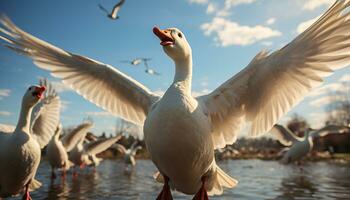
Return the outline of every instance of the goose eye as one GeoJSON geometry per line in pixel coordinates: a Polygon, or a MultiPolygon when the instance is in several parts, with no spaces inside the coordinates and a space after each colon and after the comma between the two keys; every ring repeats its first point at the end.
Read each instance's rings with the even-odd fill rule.
{"type": "Polygon", "coordinates": [[[178,33],[178,37],[182,38],[182,34],[180,33],[178,33]]]}
{"type": "Polygon", "coordinates": [[[29,87],[31,88],[28,88],[28,92],[29,91],[33,88],[29,87]]]}

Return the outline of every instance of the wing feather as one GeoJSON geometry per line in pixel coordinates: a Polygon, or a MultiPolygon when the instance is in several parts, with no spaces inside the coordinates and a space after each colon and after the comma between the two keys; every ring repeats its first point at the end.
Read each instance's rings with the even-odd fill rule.
{"type": "Polygon", "coordinates": [[[91,142],[84,145],[85,152],[91,155],[94,155],[100,153],[104,151],[110,147],[114,144],[119,140],[120,140],[122,136],[120,135],[114,137],[105,139],[100,139],[96,141],[91,142]]]}
{"type": "Polygon", "coordinates": [[[45,86],[47,90],[44,97],[39,104],[35,106],[34,110],[38,111],[33,113],[31,125],[31,132],[38,142],[41,148],[45,147],[48,143],[54,134],[56,130],[60,120],[60,114],[61,102],[59,97],[56,92],[48,82],[46,79],[40,81],[40,85],[45,86]]]}
{"type": "Polygon", "coordinates": [[[69,152],[80,142],[83,137],[84,139],[87,133],[93,125],[93,124],[89,122],[86,122],[81,124],[75,128],[69,133],[65,135],[65,136],[61,138],[62,143],[68,153],[69,152]]]}
{"type": "Polygon", "coordinates": [[[101,107],[112,114],[119,116],[129,121],[139,124],[143,124],[146,116],[151,105],[158,100],[159,96],[151,92],[141,84],[111,66],[102,63],[83,56],[78,55],[62,50],[23,31],[16,26],[5,16],[0,19],[5,29],[0,29],[0,32],[3,33],[2,39],[10,44],[12,49],[25,55],[33,59],[34,64],[43,69],[50,71],[52,76],[62,79],[63,83],[69,86],[89,101],[101,107]]]}
{"type": "Polygon", "coordinates": [[[310,27],[293,40],[293,41],[281,49],[271,54],[263,51],[256,55],[249,65],[236,75],[224,83],[210,94],[204,96],[198,97],[198,101],[210,117],[212,126],[214,143],[216,148],[221,148],[228,144],[232,143],[243,126],[243,122],[246,122],[247,130],[251,136],[255,136],[269,131],[279,118],[287,112],[295,105],[313,88],[320,84],[326,76],[330,75],[333,71],[344,67],[350,64],[350,14],[346,9],[350,4],[350,0],[338,0],[333,6],[310,27]]]}

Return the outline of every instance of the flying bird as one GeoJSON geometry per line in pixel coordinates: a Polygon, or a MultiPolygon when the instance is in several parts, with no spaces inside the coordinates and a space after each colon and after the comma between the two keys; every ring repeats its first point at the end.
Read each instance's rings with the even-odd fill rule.
{"type": "Polygon", "coordinates": [[[124,63],[128,63],[135,66],[141,64],[142,62],[146,62],[152,59],[150,58],[136,58],[132,60],[125,60],[120,62],[124,63]]]}
{"type": "Polygon", "coordinates": [[[124,4],[125,0],[120,0],[119,3],[116,4],[113,8],[111,12],[110,12],[100,4],[98,5],[101,10],[105,12],[110,19],[114,20],[119,19],[118,13],[122,5],[124,4]]]}
{"type": "Polygon", "coordinates": [[[162,75],[160,73],[152,69],[149,68],[145,70],[145,73],[152,75],[162,75]]]}
{"type": "Polygon", "coordinates": [[[22,200],[30,200],[31,198],[29,192],[41,187],[41,183],[34,178],[41,159],[41,149],[46,146],[54,133],[59,122],[60,108],[61,102],[55,91],[50,89],[44,94],[44,92],[48,86],[46,85],[47,81],[40,81],[40,85],[34,85],[29,87],[23,96],[18,123],[14,131],[9,133],[0,132],[0,198],[4,198],[23,193],[24,193],[22,200]]]}
{"type": "Polygon", "coordinates": [[[156,180],[163,182],[164,186],[157,199],[172,199],[170,187],[186,194],[195,194],[194,200],[208,199],[208,195],[217,195],[222,194],[224,188],[234,188],[238,182],[223,171],[216,163],[214,157],[214,150],[235,142],[238,134],[244,124],[248,124],[248,134],[255,136],[269,131],[278,120],[309,93],[314,88],[322,83],[324,77],[331,74],[335,70],[348,66],[350,62],[348,51],[350,47],[350,21],[348,8],[350,4],[350,0],[339,0],[312,25],[283,48],[270,54],[264,51],[257,54],[244,70],[235,75],[209,94],[197,97],[192,97],[192,50],[183,32],[176,28],[169,28],[164,30],[154,27],[153,32],[160,39],[160,43],[165,53],[175,62],[175,75],[172,83],[163,96],[158,95],[148,89],[140,83],[110,66],[83,56],[71,53],[43,41],[23,31],[16,26],[8,18],[1,18],[4,28],[0,30],[3,39],[16,49],[16,51],[30,57],[38,67],[50,71],[53,76],[61,78],[64,82],[85,98],[113,114],[121,117],[136,124],[143,125],[145,143],[154,163],[159,170],[156,180]]]}
{"type": "Polygon", "coordinates": [[[145,60],[147,59],[143,60],[145,68],[146,68],[145,71],[145,73],[152,75],[162,75],[160,73],[155,71],[155,70],[150,68],[148,64],[148,61],[150,60],[145,60]]]}

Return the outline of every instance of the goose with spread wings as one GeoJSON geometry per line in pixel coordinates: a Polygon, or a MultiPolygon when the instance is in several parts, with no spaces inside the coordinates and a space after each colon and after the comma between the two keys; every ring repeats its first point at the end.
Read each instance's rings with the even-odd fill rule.
{"type": "Polygon", "coordinates": [[[47,158],[51,166],[51,179],[56,179],[55,169],[62,169],[63,171],[62,176],[64,177],[67,171],[73,164],[68,157],[68,153],[73,150],[74,147],[78,145],[79,141],[85,138],[87,131],[91,128],[92,124],[89,122],[84,122],[65,135],[61,139],[60,136],[62,129],[61,123],[57,128],[57,129],[54,135],[50,141],[47,147],[47,158]]]}
{"type": "Polygon", "coordinates": [[[4,198],[24,193],[23,198],[25,200],[30,200],[31,198],[29,192],[40,187],[41,183],[35,179],[36,172],[40,162],[41,156],[41,149],[45,147],[54,133],[58,123],[59,123],[60,107],[60,99],[53,90],[48,90],[44,95],[47,85],[45,85],[46,81],[41,81],[39,87],[38,85],[30,86],[23,96],[19,119],[16,127],[13,132],[0,132],[0,198],[4,198]]]}
{"type": "Polygon", "coordinates": [[[80,55],[74,54],[54,46],[27,33],[16,26],[6,17],[1,20],[4,26],[2,37],[8,44],[10,48],[31,58],[38,67],[50,71],[51,75],[60,79],[83,97],[115,115],[137,124],[143,125],[145,143],[153,162],[159,170],[157,180],[162,181],[164,186],[157,199],[171,199],[170,187],[186,194],[196,194],[194,199],[208,199],[208,195],[221,194],[224,187],[233,188],[238,182],[219,168],[214,159],[214,149],[221,148],[228,144],[234,143],[241,128],[246,125],[250,135],[255,136],[269,131],[277,121],[315,87],[319,85],[325,77],[331,74],[334,70],[342,68],[350,64],[349,50],[350,46],[350,20],[347,9],[350,4],[350,0],[339,0],[311,26],[283,48],[270,54],[265,51],[258,53],[246,67],[209,94],[197,97],[193,97],[191,93],[192,73],[192,50],[183,33],[175,27],[162,30],[156,27],[152,30],[160,40],[164,51],[175,63],[175,73],[174,80],[163,96],[157,95],[138,82],[111,66],[80,55]]]}
{"type": "Polygon", "coordinates": [[[120,0],[113,8],[111,12],[110,12],[100,4],[98,5],[101,10],[105,12],[110,19],[114,20],[119,19],[118,12],[119,12],[121,7],[125,2],[125,0],[120,0]]]}
{"type": "Polygon", "coordinates": [[[349,127],[344,126],[332,125],[328,125],[320,129],[316,130],[311,129],[305,132],[305,137],[300,137],[296,136],[292,131],[282,125],[276,124],[270,131],[276,138],[280,143],[286,146],[290,146],[290,148],[285,148],[279,153],[281,157],[280,162],[283,164],[289,164],[295,162],[293,161],[298,161],[308,154],[312,150],[314,146],[314,139],[319,137],[323,137],[329,134],[341,134],[347,131],[349,131],[349,127]]]}
{"type": "Polygon", "coordinates": [[[142,149],[142,147],[137,145],[138,143],[138,141],[136,141],[129,147],[131,148],[126,149],[123,145],[119,144],[116,144],[112,146],[117,149],[123,156],[124,163],[127,165],[131,165],[133,168],[136,164],[135,156],[138,150],[142,149]]]}
{"type": "Polygon", "coordinates": [[[109,138],[105,138],[99,139],[95,141],[89,142],[84,144],[84,140],[81,140],[71,152],[69,156],[71,160],[76,166],[82,166],[80,167],[89,166],[95,167],[99,165],[102,159],[97,157],[96,154],[98,154],[106,150],[118,141],[121,137],[121,135],[120,135],[113,137],[109,138]]]}

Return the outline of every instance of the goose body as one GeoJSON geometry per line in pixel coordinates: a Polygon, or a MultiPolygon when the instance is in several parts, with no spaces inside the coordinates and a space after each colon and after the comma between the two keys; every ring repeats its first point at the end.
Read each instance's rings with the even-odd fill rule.
{"type": "Polygon", "coordinates": [[[35,175],[41,159],[41,150],[49,141],[54,132],[53,127],[57,125],[59,116],[60,102],[59,98],[51,90],[40,103],[38,103],[42,95],[45,90],[45,86],[31,86],[27,91],[23,97],[19,120],[15,130],[11,133],[6,133],[0,132],[0,197],[9,197],[24,192],[23,199],[30,199],[29,191],[34,190],[41,186],[41,183],[35,180],[35,175]]]}
{"type": "Polygon", "coordinates": [[[156,27],[152,30],[159,39],[165,53],[175,64],[175,76],[173,82],[164,95],[160,96],[152,92],[140,83],[111,66],[98,61],[63,50],[41,40],[23,31],[6,18],[1,19],[4,29],[0,29],[3,35],[2,39],[10,44],[9,48],[19,53],[29,56],[38,67],[50,71],[53,76],[63,79],[63,83],[67,84],[85,98],[113,114],[139,125],[144,125],[144,135],[147,148],[154,163],[160,171],[156,179],[164,183],[163,189],[157,199],[172,199],[169,185],[178,190],[187,194],[195,194],[194,200],[208,199],[207,193],[221,195],[224,187],[233,188],[238,182],[226,174],[215,164],[214,155],[214,149],[222,148],[235,142],[238,134],[246,123],[249,135],[255,136],[269,131],[276,122],[314,88],[322,82],[323,78],[331,74],[334,70],[342,68],[350,64],[350,59],[348,52],[350,41],[350,20],[347,9],[350,5],[350,0],[337,0],[334,5],[311,26],[286,46],[270,54],[265,51],[258,53],[246,67],[209,94],[194,98],[191,94],[192,70],[192,50],[183,33],[174,27],[162,30],[156,27]]]}
{"type": "MultiPolygon", "coordinates": [[[[36,180],[33,180],[37,169],[39,165],[40,161],[41,154],[40,147],[36,140],[25,131],[18,130],[11,134],[0,134],[0,161],[1,159],[0,170],[1,173],[0,178],[0,197],[7,197],[21,193],[25,191],[25,186],[32,181],[38,183],[36,180]]],[[[35,189],[42,184],[32,185],[32,189],[35,189]]]]}
{"type": "Polygon", "coordinates": [[[215,169],[213,146],[211,138],[209,123],[207,116],[198,107],[198,103],[190,94],[185,92],[181,83],[175,83],[168,89],[161,100],[157,104],[153,110],[151,110],[145,122],[144,129],[144,135],[147,148],[153,161],[162,174],[166,174],[170,180],[170,184],[175,188],[187,194],[193,194],[198,191],[201,185],[201,177],[213,168],[215,169]],[[157,129],[160,133],[152,131],[157,129]]]}
{"type": "Polygon", "coordinates": [[[68,158],[68,154],[67,151],[62,142],[59,138],[61,131],[61,124],[57,129],[54,136],[53,136],[48,145],[46,151],[46,155],[51,166],[52,171],[52,175],[51,177],[53,180],[56,176],[54,170],[57,169],[62,169],[63,171],[62,177],[63,176],[64,176],[66,171],[70,168],[72,164],[71,163],[68,158]]]}

